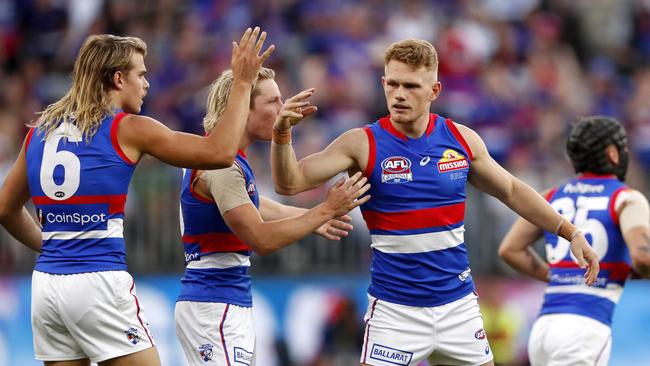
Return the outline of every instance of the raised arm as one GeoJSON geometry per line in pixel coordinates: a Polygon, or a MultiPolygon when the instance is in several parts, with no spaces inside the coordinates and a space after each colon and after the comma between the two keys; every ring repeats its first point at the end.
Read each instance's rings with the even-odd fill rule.
{"type": "Polygon", "coordinates": [[[239,43],[233,42],[233,50],[231,64],[234,79],[226,109],[215,129],[206,137],[173,131],[154,119],[138,115],[127,115],[120,124],[118,131],[118,141],[124,152],[132,161],[138,161],[143,154],[149,154],[171,165],[190,168],[209,169],[228,167],[234,162],[240,140],[245,130],[249,109],[251,88],[263,63],[273,51],[273,45],[260,54],[266,35],[265,31],[260,34],[260,30],[257,26],[254,30],[247,29],[239,43]]]}
{"type": "Polygon", "coordinates": [[[270,221],[264,221],[259,212],[252,204],[244,204],[229,210],[223,214],[224,220],[231,230],[242,240],[251,246],[254,251],[260,255],[266,255],[274,252],[304,237],[333,218],[343,216],[352,209],[367,201],[369,196],[365,196],[357,200],[362,195],[370,188],[365,179],[361,177],[361,173],[358,173],[346,181],[342,179],[329,189],[326,200],[321,204],[309,210],[298,216],[270,221]]]}
{"type": "Polygon", "coordinates": [[[14,238],[35,251],[41,252],[42,236],[40,228],[34,221],[32,217],[24,207],[31,196],[28,185],[25,152],[25,144],[24,142],[20,152],[14,165],[10,171],[0,191],[0,223],[14,238]]]}
{"type": "Polygon", "coordinates": [[[306,117],[316,112],[318,107],[309,105],[309,98],[314,94],[314,89],[308,89],[286,100],[274,125],[273,134],[273,142],[271,148],[271,163],[273,180],[276,192],[286,195],[292,195],[318,187],[341,172],[355,173],[364,169],[367,162],[368,152],[368,141],[364,131],[360,129],[351,129],[336,139],[326,148],[322,151],[308,156],[299,161],[297,159],[291,143],[291,129],[306,117]]]}
{"type": "Polygon", "coordinates": [[[629,190],[618,208],[618,212],[620,227],[622,233],[629,250],[635,272],[643,278],[650,278],[650,208],[647,200],[639,191],[629,190]]]}
{"type": "Polygon", "coordinates": [[[497,198],[526,220],[546,231],[554,232],[571,242],[571,251],[578,260],[578,264],[582,268],[588,267],[585,277],[587,284],[591,285],[595,280],[599,271],[598,257],[579,230],[567,221],[549,205],[547,201],[529,186],[510,174],[497,163],[489,154],[485,145],[480,137],[472,130],[464,125],[455,124],[472,151],[474,158],[471,163],[468,179],[470,183],[479,189],[497,198]]]}

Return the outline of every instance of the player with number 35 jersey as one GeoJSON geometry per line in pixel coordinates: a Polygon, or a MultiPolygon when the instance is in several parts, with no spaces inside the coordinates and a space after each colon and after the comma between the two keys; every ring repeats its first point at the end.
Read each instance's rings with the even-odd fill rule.
{"type": "Polygon", "coordinates": [[[582,231],[598,256],[601,270],[592,287],[585,286],[582,281],[584,273],[570,254],[568,242],[553,233],[544,232],[522,219],[517,220],[501,244],[500,254],[504,260],[517,270],[548,283],[540,315],[533,327],[529,342],[529,355],[532,365],[607,365],[611,346],[611,324],[613,312],[621,296],[626,281],[633,269],[646,278],[650,275],[650,212],[646,198],[640,192],[630,189],[624,182],[627,165],[627,145],[625,131],[617,121],[606,117],[589,117],[581,120],[574,126],[567,143],[567,152],[578,176],[563,184],[546,192],[546,197],[553,208],[582,231]],[[543,235],[545,242],[547,263],[543,262],[529,246],[543,235]]]}

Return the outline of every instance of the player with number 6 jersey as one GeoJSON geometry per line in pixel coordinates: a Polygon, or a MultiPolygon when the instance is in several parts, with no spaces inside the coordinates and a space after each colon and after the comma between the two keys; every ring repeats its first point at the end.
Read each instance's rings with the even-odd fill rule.
{"type": "Polygon", "coordinates": [[[581,120],[575,125],[567,141],[567,151],[578,176],[544,194],[552,207],[582,231],[598,256],[601,270],[593,286],[589,287],[581,283],[584,273],[570,253],[568,241],[548,231],[544,232],[522,219],[517,220],[501,244],[500,255],[513,268],[548,283],[539,319],[534,323],[529,342],[529,355],[532,365],[607,365],[611,346],[611,325],[613,312],[621,296],[626,280],[633,270],[647,278],[650,274],[650,212],[646,198],[639,192],[631,189],[623,182],[626,174],[628,153],[625,131],[617,121],[606,117],[589,117],[581,120]],[[540,259],[530,246],[543,235],[545,243],[547,264],[540,259]]]}
{"type": "Polygon", "coordinates": [[[123,233],[124,210],[128,188],[135,166],[144,154],[149,154],[167,163],[188,168],[224,168],[232,165],[238,149],[237,138],[242,136],[245,128],[252,85],[262,64],[273,50],[273,45],[260,55],[266,34],[256,27],[245,32],[239,43],[233,42],[232,66],[236,81],[221,124],[212,134],[202,137],[172,131],[154,119],[138,115],[149,87],[144,60],[147,45],[139,38],[96,34],[86,39],[75,62],[71,89],[63,98],[47,107],[33,123],[17,160],[0,191],[0,222],[13,237],[40,253],[32,277],[32,300],[31,309],[35,356],[46,364],[64,364],[68,366],[88,366],[92,361],[102,366],[125,365],[160,365],[160,360],[141,305],[136,295],[134,280],[127,271],[123,233]],[[34,222],[24,206],[31,197],[37,210],[38,224],[34,222]]]}

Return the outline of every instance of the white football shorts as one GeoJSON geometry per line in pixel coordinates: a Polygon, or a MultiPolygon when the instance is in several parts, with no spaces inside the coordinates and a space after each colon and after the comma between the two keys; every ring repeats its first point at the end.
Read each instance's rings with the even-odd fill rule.
{"type": "Polygon", "coordinates": [[[181,301],[177,301],[175,309],[175,318],[177,335],[190,366],[215,365],[251,366],[255,365],[254,354],[255,337],[252,307],[243,307],[235,305],[222,303],[181,301]]]}
{"type": "Polygon", "coordinates": [[[476,295],[472,293],[449,304],[433,307],[414,307],[387,302],[368,295],[369,301],[368,309],[364,318],[366,325],[360,362],[373,366],[417,365],[427,358],[430,364],[459,365],[481,365],[494,359],[483,326],[483,322],[476,295]]]}
{"type": "Polygon", "coordinates": [[[588,317],[574,314],[547,314],[539,317],[534,323],[529,340],[528,347],[529,358],[532,366],[544,365],[551,366],[559,366],[608,365],[611,349],[611,327],[588,317]]]}
{"type": "Polygon", "coordinates": [[[87,358],[96,363],[148,349],[156,345],[138,299],[133,278],[127,271],[108,271],[63,275],[50,274],[34,271],[32,277],[32,292],[31,313],[35,358],[42,361],[63,361],[87,358]]]}

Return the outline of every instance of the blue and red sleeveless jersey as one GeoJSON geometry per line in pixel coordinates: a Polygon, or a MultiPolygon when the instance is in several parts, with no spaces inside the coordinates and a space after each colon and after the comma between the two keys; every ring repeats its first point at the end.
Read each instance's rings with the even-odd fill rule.
{"type": "MultiPolygon", "coordinates": [[[[183,230],[182,237],[186,261],[186,268],[178,301],[191,301],[227,303],[247,307],[252,306],[251,278],[249,273],[251,248],[235,235],[226,224],[215,202],[211,199],[202,196],[193,191],[192,183],[196,177],[196,171],[188,170],[184,172],[181,196],[181,226],[183,230]]],[[[254,174],[243,152],[240,150],[235,163],[243,173],[248,194],[255,207],[259,208],[259,196],[256,188],[254,174]]]]}
{"type": "Polygon", "coordinates": [[[115,270],[126,270],[125,247],[123,236],[124,209],[128,188],[135,166],[123,153],[117,141],[118,125],[126,113],[120,112],[104,119],[90,141],[86,141],[75,126],[68,123],[62,124],[46,138],[43,134],[34,129],[30,130],[26,142],[27,171],[29,187],[42,229],[42,252],[37,261],[35,270],[55,274],[66,274],[115,270]]]}
{"type": "Polygon", "coordinates": [[[452,121],[430,113],[429,125],[422,137],[415,139],[409,138],[394,128],[388,117],[383,118],[365,128],[369,141],[369,159],[365,173],[371,184],[370,194],[373,198],[363,205],[361,210],[371,235],[373,254],[371,266],[371,284],[368,291],[372,296],[390,302],[412,306],[437,306],[454,301],[465,296],[474,290],[464,238],[465,189],[472,155],[470,149],[452,121]]]}
{"type": "Polygon", "coordinates": [[[613,311],[621,296],[625,282],[631,272],[631,258],[621,233],[616,212],[616,201],[620,193],[624,192],[628,187],[613,176],[600,176],[588,174],[578,177],[549,192],[547,199],[560,214],[583,231],[584,235],[599,257],[600,271],[596,282],[590,287],[585,284],[583,276],[586,270],[579,268],[570,251],[570,243],[553,233],[545,232],[546,253],[550,268],[549,282],[540,314],[571,313],[589,317],[611,326],[613,311]]]}

